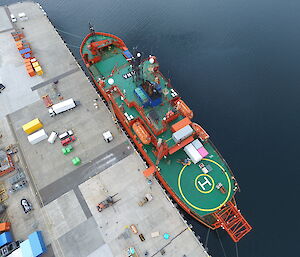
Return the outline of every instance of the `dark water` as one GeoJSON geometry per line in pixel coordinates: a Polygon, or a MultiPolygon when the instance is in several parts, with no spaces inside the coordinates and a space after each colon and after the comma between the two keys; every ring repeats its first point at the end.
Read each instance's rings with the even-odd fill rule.
{"type": "MultiPolygon", "coordinates": [[[[300,1],[292,0],[226,0],[192,0],[188,1],[156,0],[149,1],[135,0],[81,0],[39,0],[57,28],[83,37],[88,31],[88,22],[92,22],[97,30],[116,34],[124,40],[129,48],[136,46],[145,53],[156,55],[159,59],[163,73],[170,76],[174,86],[194,111],[196,120],[206,128],[212,139],[234,171],[243,191],[236,196],[241,211],[253,227],[253,231],[238,243],[238,257],[281,257],[300,256],[299,238],[299,200],[300,194],[299,143],[300,121],[299,117],[300,77],[300,1]]],[[[223,231],[218,232],[226,254],[224,254],[217,234],[211,231],[208,242],[209,252],[216,257],[237,257],[235,245],[223,231]]],[[[81,39],[66,34],[62,34],[66,42],[74,46],[80,46],[81,39]]],[[[196,224],[194,227],[205,242],[207,229],[196,224]]],[[[70,47],[77,57],[79,48],[70,47]]],[[[2,4],[15,2],[10,0],[1,0],[2,4]]]]}

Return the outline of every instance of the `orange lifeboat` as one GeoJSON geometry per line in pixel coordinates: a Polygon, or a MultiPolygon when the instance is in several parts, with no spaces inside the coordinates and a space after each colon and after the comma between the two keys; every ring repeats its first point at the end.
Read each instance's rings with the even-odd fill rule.
{"type": "Polygon", "coordinates": [[[186,105],[184,101],[180,99],[176,103],[176,107],[179,112],[184,116],[188,117],[190,119],[194,118],[193,117],[193,113],[191,109],[186,105]]]}
{"type": "Polygon", "coordinates": [[[133,129],[136,134],[139,138],[143,144],[149,144],[151,142],[151,138],[150,135],[144,127],[139,121],[136,121],[132,126],[133,129]]]}
{"type": "Polygon", "coordinates": [[[205,141],[205,140],[209,139],[209,135],[207,133],[201,126],[196,123],[192,123],[191,125],[194,130],[195,130],[197,134],[201,139],[201,140],[205,141]]]}

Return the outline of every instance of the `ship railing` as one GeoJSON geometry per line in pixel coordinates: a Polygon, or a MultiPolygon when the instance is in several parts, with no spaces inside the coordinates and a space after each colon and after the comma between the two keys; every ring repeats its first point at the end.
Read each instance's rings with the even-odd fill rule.
{"type": "Polygon", "coordinates": [[[226,167],[226,168],[229,172],[231,175],[232,176],[234,176],[234,174],[230,167],[226,161],[216,147],[210,139],[208,139],[207,142],[210,143],[214,150],[218,155],[224,163],[226,167]]]}

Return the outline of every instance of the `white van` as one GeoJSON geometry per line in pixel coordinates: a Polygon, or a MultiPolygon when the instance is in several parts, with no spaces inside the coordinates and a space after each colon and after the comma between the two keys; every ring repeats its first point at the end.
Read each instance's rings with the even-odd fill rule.
{"type": "Polygon", "coordinates": [[[11,19],[12,23],[18,22],[17,21],[17,20],[14,14],[10,14],[11,19]]]}
{"type": "Polygon", "coordinates": [[[58,135],[58,133],[54,131],[50,134],[50,135],[48,139],[48,142],[52,144],[54,143],[58,135]]]}

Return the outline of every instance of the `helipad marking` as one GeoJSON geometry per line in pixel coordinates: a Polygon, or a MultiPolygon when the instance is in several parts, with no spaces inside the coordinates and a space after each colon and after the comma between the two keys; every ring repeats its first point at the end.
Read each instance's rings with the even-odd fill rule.
{"type": "Polygon", "coordinates": [[[214,180],[210,175],[206,174],[201,174],[197,176],[195,180],[195,186],[199,192],[200,191],[202,193],[206,194],[211,192],[214,188],[215,184],[214,180]],[[208,177],[212,183],[209,182],[209,180],[205,180],[205,182],[204,183],[200,183],[200,181],[198,179],[201,177],[206,177],[204,178],[208,177]],[[211,188],[210,189],[206,191],[204,190],[206,185],[208,185],[206,184],[210,185],[211,188]],[[199,188],[199,184],[201,186],[202,190],[199,188]]]}
{"type": "Polygon", "coordinates": [[[190,202],[189,202],[185,196],[182,191],[181,184],[181,177],[184,170],[187,166],[186,164],[181,170],[178,179],[178,187],[181,195],[186,202],[192,207],[197,210],[204,211],[214,211],[222,207],[228,200],[230,196],[231,188],[230,178],[229,177],[227,173],[221,165],[214,161],[209,159],[204,158],[204,159],[201,160],[205,160],[213,163],[220,167],[224,172],[228,181],[229,187],[227,196],[225,200],[218,206],[214,208],[210,209],[206,209],[198,207],[194,205],[190,202]]]}

